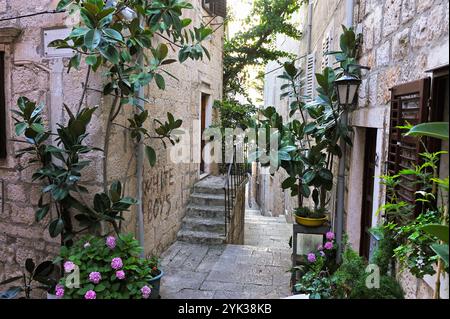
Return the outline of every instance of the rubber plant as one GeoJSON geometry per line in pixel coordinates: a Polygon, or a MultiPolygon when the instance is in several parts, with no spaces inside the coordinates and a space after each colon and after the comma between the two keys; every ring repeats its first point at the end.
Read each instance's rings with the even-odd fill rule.
{"type": "MultiPolygon", "coordinates": [[[[290,120],[283,125],[281,117],[272,106],[262,111],[264,118],[259,125],[268,128],[276,128],[279,133],[278,167],[283,168],[289,176],[282,183],[282,188],[290,190],[292,196],[297,196],[299,209],[305,211],[303,204],[303,198],[312,197],[314,204],[314,210],[308,210],[308,215],[323,215],[329,200],[327,195],[333,186],[333,165],[335,156],[339,157],[343,154],[338,143],[342,139],[351,146],[349,135],[352,129],[341,121],[342,108],[337,101],[333,82],[345,72],[358,76],[362,67],[356,63],[356,58],[359,41],[359,36],[350,28],[343,27],[343,32],[340,38],[341,50],[336,52],[328,52],[336,57],[336,68],[326,67],[322,73],[316,74],[316,79],[318,84],[317,97],[310,102],[306,102],[310,97],[303,95],[303,71],[295,66],[295,62],[285,62],[284,71],[278,78],[286,82],[281,86],[282,93],[281,98],[291,98],[289,115],[290,120]]],[[[264,155],[257,153],[256,158],[264,155]]]]}
{"type": "Polygon", "coordinates": [[[134,143],[145,143],[145,152],[151,167],[156,163],[156,152],[148,143],[152,138],[173,144],[177,142],[174,132],[182,125],[182,121],[167,112],[167,122],[152,118],[145,106],[149,99],[137,97],[136,92],[154,81],[160,90],[164,90],[167,76],[175,78],[164,66],[177,62],[182,63],[188,59],[199,60],[209,56],[209,52],[201,43],[213,33],[211,28],[203,25],[191,27],[192,19],[182,17],[183,12],[193,8],[190,3],[179,0],[60,0],[55,10],[80,15],[80,23],[72,29],[67,38],[55,40],[49,46],[61,49],[71,49],[74,53],[67,66],[67,71],[80,68],[83,63],[88,67],[82,93],[75,113],[62,104],[69,118],[68,123],[58,123],[56,132],[46,128],[43,119],[44,106],[21,96],[18,101],[18,108],[15,112],[15,127],[16,135],[24,138],[17,141],[29,145],[18,152],[18,156],[26,156],[29,165],[39,165],[32,178],[43,183],[42,194],[39,200],[36,221],[49,217],[48,229],[51,237],[61,236],[61,244],[70,246],[76,234],[97,229],[102,221],[110,223],[116,232],[120,232],[120,222],[123,218],[122,213],[138,202],[134,198],[124,196],[123,187],[119,181],[108,182],[108,152],[113,125],[129,131],[134,143]],[[83,169],[91,164],[85,156],[92,152],[103,152],[103,192],[94,195],[92,203],[85,198],[88,189],[81,184],[83,169]],[[87,145],[88,127],[93,115],[100,108],[108,113],[103,145],[87,145]],[[112,103],[94,107],[85,106],[87,91],[100,91],[103,95],[112,97],[112,103]],[[128,126],[122,126],[114,121],[124,107],[132,108],[128,126]],[[92,73],[104,73],[104,84],[101,90],[90,87],[92,73]],[[149,132],[145,126],[148,121],[154,121],[154,133],[149,132]],[[169,47],[177,51],[177,59],[169,58],[169,47]],[[79,222],[74,226],[73,217],[79,222]]]}

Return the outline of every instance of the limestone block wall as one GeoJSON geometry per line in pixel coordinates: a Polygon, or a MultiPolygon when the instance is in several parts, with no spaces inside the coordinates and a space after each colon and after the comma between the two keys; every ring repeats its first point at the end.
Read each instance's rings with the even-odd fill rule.
{"type": "MultiPolygon", "coordinates": [[[[217,114],[212,109],[212,103],[217,99],[221,99],[222,89],[222,60],[223,28],[218,25],[222,22],[222,18],[218,17],[214,19],[212,27],[218,29],[204,45],[210,53],[211,61],[205,57],[203,61],[187,61],[182,64],[175,63],[166,68],[169,72],[175,75],[177,80],[166,76],[166,88],[163,92],[157,88],[155,84],[149,86],[146,90],[146,95],[150,101],[148,108],[151,115],[162,120],[167,118],[166,112],[171,112],[175,118],[183,120],[182,129],[186,132],[181,138],[186,140],[189,145],[189,161],[179,163],[179,158],[171,155],[171,148],[165,149],[160,141],[151,141],[151,145],[155,148],[158,158],[156,166],[152,168],[145,162],[144,189],[145,250],[149,254],[159,254],[175,241],[177,233],[181,225],[181,221],[185,214],[185,208],[193,185],[199,178],[199,164],[200,140],[201,100],[202,94],[207,96],[207,106],[206,122],[215,120],[217,114]]],[[[198,25],[203,21],[209,21],[211,17],[203,18],[208,15],[201,7],[201,0],[193,0],[194,10],[187,11],[187,16],[193,20],[192,25],[198,25]]],[[[177,52],[169,51],[176,59],[177,52]]],[[[153,127],[152,123],[148,123],[149,128],[153,127]]],[[[130,228],[135,227],[131,223],[130,228]]]]}
{"type": "MultiPolygon", "coordinates": [[[[61,103],[66,103],[74,112],[79,104],[87,68],[82,64],[80,71],[67,72],[66,66],[70,57],[49,57],[44,54],[43,34],[47,30],[58,28],[71,27],[74,22],[63,14],[51,14],[0,22],[0,27],[13,27],[21,29],[21,33],[14,43],[0,43],[0,50],[5,52],[6,62],[5,82],[7,111],[16,108],[17,97],[24,95],[33,100],[45,102],[45,118],[54,130],[57,123],[66,121],[67,117],[61,103]]],[[[8,145],[8,157],[0,160],[0,280],[18,273],[26,258],[31,257],[41,260],[54,257],[59,248],[59,239],[50,239],[44,222],[34,223],[34,213],[40,194],[40,184],[31,183],[32,166],[24,169],[24,159],[16,159],[13,154],[23,145],[10,141],[8,145]]],[[[190,193],[190,188],[199,177],[199,164],[192,161],[184,164],[173,163],[169,156],[170,149],[165,150],[160,142],[150,141],[158,155],[157,165],[152,168],[145,162],[143,190],[144,194],[145,248],[147,254],[159,254],[174,241],[184,213],[184,207],[190,193]]],[[[200,113],[201,93],[208,94],[210,102],[221,97],[222,87],[222,53],[223,33],[222,18],[215,18],[212,28],[219,28],[205,45],[211,54],[211,60],[189,61],[182,65],[176,63],[167,68],[178,80],[166,77],[166,91],[161,91],[154,84],[145,89],[146,98],[150,101],[145,106],[153,118],[167,119],[167,111],[184,121],[183,126],[192,136],[194,128],[199,128],[200,113]]],[[[126,195],[136,197],[136,161],[135,148],[126,130],[113,125],[110,147],[108,154],[108,181],[119,180],[123,183],[126,195]]],[[[88,91],[84,102],[90,106],[99,106],[90,125],[88,143],[103,148],[105,128],[112,99],[92,91],[88,91]]],[[[0,0],[0,18],[54,9],[58,0],[23,1],[0,0]]],[[[87,186],[91,194],[102,190],[103,153],[90,154],[91,166],[85,169],[83,184],[87,186]]],[[[211,19],[201,7],[201,0],[192,0],[195,9],[188,13],[195,26],[211,19]]],[[[123,231],[136,233],[136,209],[132,209],[129,213],[124,214],[123,231]]],[[[115,122],[128,126],[126,118],[134,111],[131,106],[125,105],[115,122]]],[[[103,80],[99,72],[91,77],[89,86],[98,89],[102,87],[103,80]]],[[[14,138],[14,125],[10,111],[7,115],[7,129],[8,139],[14,138]]],[[[191,159],[193,159],[195,150],[191,150],[191,159]]],[[[154,123],[149,123],[149,128],[153,128],[154,123]]]]}
{"type": "MultiPolygon", "coordinates": [[[[448,49],[449,41],[449,2],[444,0],[429,0],[425,1],[403,0],[361,0],[355,9],[355,23],[359,24],[363,37],[362,51],[359,63],[370,67],[370,72],[364,72],[362,84],[359,93],[359,99],[358,108],[350,115],[350,122],[355,128],[354,146],[348,161],[349,173],[347,177],[348,185],[361,185],[364,148],[364,128],[370,127],[377,129],[377,155],[378,159],[376,173],[374,199],[377,204],[381,204],[385,198],[384,189],[379,186],[378,176],[384,173],[384,165],[387,155],[388,131],[389,127],[390,93],[389,89],[394,86],[431,76],[426,70],[449,63],[448,49]]],[[[346,227],[349,233],[349,238],[354,247],[359,247],[361,200],[359,187],[349,187],[347,196],[346,217],[346,227]]],[[[431,297],[432,288],[424,282],[405,273],[400,276],[408,298],[427,298],[431,297]]],[[[375,213],[372,222],[377,223],[375,213]]]]}
{"type": "MultiPolygon", "coordinates": [[[[19,96],[25,96],[30,99],[45,103],[44,119],[53,130],[57,123],[66,121],[67,117],[62,106],[63,100],[72,110],[76,110],[80,98],[86,70],[72,71],[69,75],[64,68],[69,58],[49,57],[44,56],[43,34],[45,30],[65,27],[71,23],[65,20],[63,14],[53,14],[0,22],[0,28],[13,27],[22,31],[14,43],[0,43],[0,50],[5,51],[5,84],[7,119],[6,128],[8,140],[15,138],[11,109],[17,109],[16,102],[19,96]]],[[[16,159],[14,155],[15,151],[24,147],[24,144],[7,141],[7,159],[0,159],[0,281],[6,277],[18,274],[26,258],[32,257],[38,262],[47,259],[52,259],[59,248],[59,238],[51,239],[45,226],[47,219],[38,224],[34,220],[34,213],[39,199],[41,186],[30,181],[35,167],[27,167],[25,158],[16,159]]],[[[0,0],[0,17],[9,17],[56,8],[57,1],[44,0],[35,2],[25,1],[0,0]]],[[[102,122],[103,117],[101,113],[95,113],[89,132],[92,134],[89,139],[90,143],[96,143],[100,141],[102,122]]],[[[91,173],[86,174],[85,184],[94,191],[98,184],[96,168],[101,170],[100,161],[94,159],[91,173]]],[[[86,99],[91,106],[101,104],[101,97],[97,94],[88,93],[86,99]]]]}

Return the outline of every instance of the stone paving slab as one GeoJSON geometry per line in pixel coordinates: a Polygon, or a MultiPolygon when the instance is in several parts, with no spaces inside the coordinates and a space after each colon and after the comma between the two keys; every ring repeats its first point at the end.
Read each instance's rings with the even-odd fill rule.
{"type": "Polygon", "coordinates": [[[246,220],[245,239],[245,245],[219,245],[197,244],[176,241],[168,250],[163,253],[161,264],[165,272],[161,284],[161,297],[177,299],[244,299],[253,298],[257,299],[280,298],[290,296],[290,250],[288,242],[292,229],[292,225],[282,222],[282,218],[275,218],[265,217],[260,219],[258,213],[252,210],[246,220]]]}

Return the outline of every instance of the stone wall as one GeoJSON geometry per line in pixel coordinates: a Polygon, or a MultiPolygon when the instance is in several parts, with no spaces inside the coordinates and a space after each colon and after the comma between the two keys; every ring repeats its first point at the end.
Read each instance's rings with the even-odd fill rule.
{"type": "MultiPolygon", "coordinates": [[[[0,50],[6,51],[6,85],[7,109],[15,109],[18,96],[24,95],[31,99],[46,102],[45,118],[54,130],[56,123],[67,121],[67,116],[63,113],[62,102],[66,103],[72,111],[77,109],[87,68],[82,64],[80,71],[71,70],[68,75],[65,68],[70,57],[49,57],[44,54],[43,33],[49,29],[71,27],[72,21],[65,18],[65,14],[52,14],[0,22],[0,27],[15,27],[22,30],[15,42],[10,44],[0,44],[0,50]]],[[[38,259],[53,258],[59,247],[58,239],[50,239],[44,223],[34,223],[34,213],[40,192],[40,185],[31,183],[32,168],[20,169],[24,164],[24,159],[15,159],[14,152],[23,146],[11,141],[8,145],[8,157],[0,162],[0,208],[4,208],[0,213],[0,281],[6,277],[17,273],[26,258],[33,257],[38,259]]],[[[199,177],[199,164],[192,161],[196,150],[191,150],[191,162],[183,164],[172,163],[169,156],[170,148],[165,150],[159,142],[151,141],[158,155],[157,165],[151,169],[145,159],[143,190],[144,194],[145,250],[146,254],[159,254],[174,241],[184,213],[184,208],[192,185],[199,177]]],[[[166,77],[166,91],[161,91],[153,84],[146,88],[145,93],[149,101],[145,106],[153,118],[166,119],[168,111],[183,120],[183,128],[192,135],[199,127],[201,93],[208,94],[210,103],[222,96],[222,57],[223,27],[220,27],[205,44],[211,55],[210,61],[206,58],[202,61],[188,61],[182,65],[174,63],[166,69],[179,79],[166,77]]],[[[108,181],[119,179],[124,184],[126,195],[136,197],[136,161],[135,148],[126,130],[113,125],[110,147],[108,154],[108,181]]],[[[95,113],[89,129],[88,143],[103,148],[105,123],[112,100],[89,90],[85,101],[89,106],[100,105],[99,110],[95,113]]],[[[55,8],[58,0],[26,1],[0,0],[0,17],[13,16],[55,8]]],[[[91,154],[92,165],[85,169],[83,182],[91,193],[102,191],[102,154],[91,154]]],[[[187,14],[193,21],[193,25],[198,25],[203,20],[208,20],[199,0],[192,0],[195,9],[187,14]]],[[[134,208],[124,216],[123,230],[136,233],[136,209],[134,208]]],[[[125,105],[115,122],[124,125],[128,124],[126,119],[134,110],[125,105]]],[[[9,112],[7,118],[7,138],[14,138],[13,121],[9,112]]],[[[90,81],[90,87],[101,88],[103,80],[100,75],[94,75],[90,81]]],[[[221,24],[223,18],[217,17],[213,23],[221,24]]],[[[200,137],[194,141],[198,146],[200,137]]],[[[171,56],[177,54],[170,49],[171,56]]],[[[153,123],[148,123],[151,130],[153,123]]],[[[210,111],[209,116],[215,117],[210,111]]]]}
{"type": "MultiPolygon", "coordinates": [[[[365,128],[377,128],[377,158],[375,180],[373,225],[377,223],[376,208],[383,203],[385,195],[384,190],[379,184],[379,176],[385,173],[384,169],[387,156],[387,146],[389,134],[390,87],[431,76],[426,70],[449,63],[448,53],[449,37],[449,2],[444,0],[415,1],[411,0],[361,0],[355,10],[355,22],[361,27],[363,38],[362,52],[358,63],[371,67],[370,71],[364,73],[359,95],[358,107],[350,116],[350,123],[355,127],[354,146],[348,161],[349,173],[347,177],[348,185],[362,185],[365,128]]],[[[359,247],[361,206],[360,188],[351,186],[348,190],[346,204],[346,227],[349,233],[349,240],[355,248],[359,247]]],[[[409,298],[430,298],[432,291],[429,285],[405,272],[399,277],[409,298]]]]}

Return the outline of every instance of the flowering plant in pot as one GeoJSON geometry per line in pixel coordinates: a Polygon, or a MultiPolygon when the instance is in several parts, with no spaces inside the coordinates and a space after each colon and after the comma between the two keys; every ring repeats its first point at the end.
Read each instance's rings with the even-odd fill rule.
{"type": "Polygon", "coordinates": [[[160,286],[161,279],[164,274],[162,270],[159,265],[159,261],[158,257],[154,256],[153,256],[148,260],[148,264],[151,269],[151,273],[152,277],[149,282],[152,286],[152,290],[150,295],[150,299],[157,299],[161,296],[159,296],[160,286]]]}
{"type": "Polygon", "coordinates": [[[335,260],[336,251],[335,236],[334,232],[327,232],[326,237],[327,241],[322,245],[321,245],[315,250],[308,253],[306,257],[306,263],[299,269],[301,272],[301,279],[294,285],[294,291],[297,293],[308,295],[310,299],[327,299],[332,297],[333,288],[332,285],[331,274],[336,270],[337,266],[335,260]]]}
{"type": "Polygon", "coordinates": [[[111,236],[106,237],[84,236],[71,247],[62,247],[58,260],[63,262],[64,270],[67,275],[62,278],[55,290],[56,295],[61,298],[70,299],[149,299],[152,291],[150,281],[153,277],[149,260],[139,257],[142,248],[132,234],[127,235],[119,235],[118,238],[111,236]]]}

